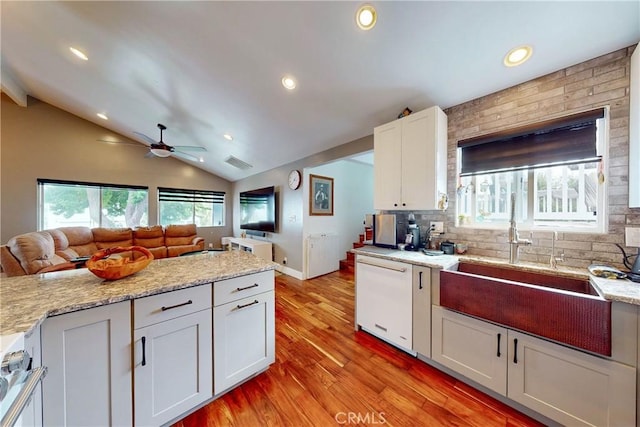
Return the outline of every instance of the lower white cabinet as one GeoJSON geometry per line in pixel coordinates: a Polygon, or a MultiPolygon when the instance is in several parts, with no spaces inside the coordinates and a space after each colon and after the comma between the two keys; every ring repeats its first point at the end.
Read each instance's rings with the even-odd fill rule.
{"type": "Polygon", "coordinates": [[[146,426],[163,425],[209,399],[213,396],[212,344],[212,335],[211,285],[206,285],[134,300],[134,315],[136,324],[143,322],[134,332],[134,383],[135,425],[146,426]]]}
{"type": "Polygon", "coordinates": [[[412,273],[413,277],[412,282],[412,318],[413,350],[427,358],[431,357],[431,279],[431,270],[429,267],[415,266],[412,267],[412,273]]]}
{"type": "Polygon", "coordinates": [[[441,364],[562,424],[576,426],[626,426],[635,425],[636,411],[636,372],[634,368],[617,362],[585,353],[438,307],[433,305],[433,359],[441,364]]]}
{"type": "Polygon", "coordinates": [[[214,394],[218,395],[248,378],[264,370],[275,361],[275,311],[274,272],[271,270],[214,282],[214,394]]]}
{"type": "Polygon", "coordinates": [[[412,265],[404,263],[377,258],[358,255],[356,265],[356,324],[365,330],[397,346],[409,351],[413,351],[412,308],[412,265]]]}
{"type": "Polygon", "coordinates": [[[42,325],[42,364],[48,367],[48,373],[42,383],[43,397],[43,424],[47,426],[116,426],[132,424],[131,375],[131,302],[122,302],[47,318],[42,325]]]}

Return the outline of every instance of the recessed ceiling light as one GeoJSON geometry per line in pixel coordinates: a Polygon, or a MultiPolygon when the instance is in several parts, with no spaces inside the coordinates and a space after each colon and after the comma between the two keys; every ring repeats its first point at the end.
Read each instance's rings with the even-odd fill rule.
{"type": "Polygon", "coordinates": [[[296,87],[296,82],[294,78],[290,76],[284,76],[282,79],[282,84],[286,89],[291,90],[295,89],[296,87]]]}
{"type": "Polygon", "coordinates": [[[107,114],[101,113],[97,113],[97,116],[102,119],[104,120],[108,120],[108,116],[105,115],[107,114]]]}
{"type": "Polygon", "coordinates": [[[357,10],[356,15],[356,22],[359,28],[363,30],[368,30],[372,29],[375,25],[377,20],[377,13],[374,7],[370,5],[363,5],[357,10]]]}
{"type": "Polygon", "coordinates": [[[222,136],[226,139],[230,141],[234,140],[233,139],[232,135],[231,135],[227,133],[226,133],[222,136]]]}
{"type": "Polygon", "coordinates": [[[79,50],[73,47],[71,47],[69,48],[72,53],[79,58],[86,61],[88,58],[86,54],[79,50]]]}
{"type": "Polygon", "coordinates": [[[508,52],[504,59],[504,65],[508,67],[512,67],[520,65],[526,61],[531,57],[532,53],[532,47],[527,45],[523,45],[525,46],[520,46],[513,49],[508,52]]]}

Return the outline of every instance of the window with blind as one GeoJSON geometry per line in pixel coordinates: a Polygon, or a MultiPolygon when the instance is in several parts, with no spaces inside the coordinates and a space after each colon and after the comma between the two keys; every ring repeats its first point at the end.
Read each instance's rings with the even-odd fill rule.
{"type": "Polygon", "coordinates": [[[459,141],[458,146],[459,184],[457,190],[457,213],[459,226],[508,226],[512,191],[517,194],[516,211],[517,222],[531,229],[551,227],[555,230],[605,232],[605,212],[604,157],[607,134],[607,111],[603,108],[563,117],[517,129],[459,141]]]}
{"type": "Polygon", "coordinates": [[[176,224],[184,224],[193,223],[200,227],[221,226],[225,226],[225,192],[216,191],[194,190],[166,188],[158,187],[158,202],[159,224],[163,225],[176,224]]]}
{"type": "Polygon", "coordinates": [[[122,228],[148,225],[148,188],[144,186],[129,186],[112,184],[54,180],[46,179],[38,179],[38,229],[42,230],[61,227],[74,226],[122,228]]]}

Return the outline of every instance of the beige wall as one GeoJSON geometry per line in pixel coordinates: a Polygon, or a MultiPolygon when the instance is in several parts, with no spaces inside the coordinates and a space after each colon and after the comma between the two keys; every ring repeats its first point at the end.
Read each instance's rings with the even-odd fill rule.
{"type": "MultiPolygon", "coordinates": [[[[458,140],[532,123],[556,116],[568,114],[606,105],[610,107],[610,126],[609,157],[606,163],[606,177],[608,189],[608,234],[570,233],[560,233],[560,240],[556,246],[565,252],[567,260],[565,265],[585,267],[592,263],[601,262],[623,267],[621,253],[614,243],[624,244],[624,225],[640,226],[640,209],[629,209],[628,204],[629,98],[629,64],[633,47],[617,51],[475,100],[447,109],[448,121],[448,191],[451,203],[445,215],[439,214],[446,222],[446,237],[456,241],[468,242],[471,248],[470,253],[508,259],[507,230],[495,231],[459,228],[455,227],[456,149],[458,140]]],[[[521,248],[521,260],[548,264],[550,250],[550,232],[534,232],[533,246],[521,248]]],[[[636,253],[636,248],[628,248],[631,253],[636,253]]]]}
{"type": "Polygon", "coordinates": [[[144,147],[103,143],[96,140],[110,136],[127,140],[122,136],[36,99],[30,98],[28,108],[20,107],[3,94],[1,102],[0,181],[0,242],[4,244],[14,235],[37,230],[37,178],[149,186],[149,221],[151,226],[157,222],[157,203],[156,190],[158,186],[193,189],[225,191],[227,195],[226,226],[200,228],[199,234],[214,245],[220,246],[220,237],[232,234],[232,203],[230,182],[173,158],[144,158],[146,151],[144,147]]]}

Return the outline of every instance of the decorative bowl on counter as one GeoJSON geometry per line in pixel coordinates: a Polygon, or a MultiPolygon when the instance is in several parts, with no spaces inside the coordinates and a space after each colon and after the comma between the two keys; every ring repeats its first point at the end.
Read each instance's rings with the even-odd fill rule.
{"type": "Polygon", "coordinates": [[[97,252],[86,262],[86,267],[95,275],[106,280],[117,280],[134,274],[146,268],[154,258],[152,253],[146,248],[139,246],[130,246],[128,247],[117,247],[104,249],[97,252]]]}

